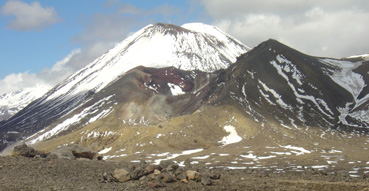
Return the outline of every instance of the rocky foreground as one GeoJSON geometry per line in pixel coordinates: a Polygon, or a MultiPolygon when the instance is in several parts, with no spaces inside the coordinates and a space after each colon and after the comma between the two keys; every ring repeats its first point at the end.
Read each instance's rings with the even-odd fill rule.
{"type": "Polygon", "coordinates": [[[66,151],[55,153],[43,153],[27,147],[23,146],[16,148],[19,152],[13,152],[13,156],[0,157],[0,190],[116,190],[346,190],[369,190],[369,179],[365,176],[358,178],[350,177],[348,171],[342,170],[333,173],[329,173],[308,168],[302,172],[276,172],[259,169],[251,169],[237,170],[210,168],[203,165],[191,165],[188,161],[183,167],[171,161],[161,161],[159,165],[148,164],[143,161],[135,163],[106,161],[100,160],[101,158],[95,156],[90,159],[91,153],[83,151],[75,148],[69,147],[72,154],[68,155],[66,151]]]}

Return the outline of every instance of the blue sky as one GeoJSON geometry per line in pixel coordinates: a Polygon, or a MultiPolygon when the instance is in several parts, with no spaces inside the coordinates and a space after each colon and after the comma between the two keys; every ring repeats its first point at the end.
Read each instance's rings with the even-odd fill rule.
{"type": "Polygon", "coordinates": [[[0,6],[0,94],[38,85],[53,86],[65,78],[90,62],[114,46],[114,44],[123,40],[130,34],[151,23],[163,22],[180,25],[190,22],[202,22],[217,26],[238,39],[248,46],[253,47],[261,42],[270,38],[274,38],[303,52],[318,56],[339,57],[369,53],[368,23],[369,17],[369,0],[328,0],[320,1],[302,0],[298,1],[292,0],[185,0],[181,1],[157,0],[150,1],[136,0],[54,0],[1,0],[0,6]]]}

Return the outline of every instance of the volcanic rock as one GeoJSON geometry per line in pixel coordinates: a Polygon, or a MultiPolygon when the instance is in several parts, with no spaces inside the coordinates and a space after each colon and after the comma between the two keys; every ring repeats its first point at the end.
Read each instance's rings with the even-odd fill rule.
{"type": "Polygon", "coordinates": [[[12,155],[15,156],[21,156],[25,157],[32,158],[36,156],[38,156],[42,158],[46,158],[47,156],[48,155],[44,152],[35,150],[34,148],[30,147],[24,143],[22,144],[14,147],[14,149],[12,155]]]}
{"type": "Polygon", "coordinates": [[[152,188],[156,188],[165,187],[165,185],[159,181],[148,181],[147,183],[147,187],[152,188]]]}
{"type": "Polygon", "coordinates": [[[199,172],[192,170],[188,170],[187,169],[186,174],[188,180],[193,180],[197,181],[201,180],[201,174],[199,172]]]}
{"type": "Polygon", "coordinates": [[[88,148],[74,144],[72,145],[67,146],[63,147],[59,147],[50,153],[54,154],[60,158],[73,159],[80,158],[84,158],[92,160],[92,159],[96,158],[97,154],[96,153],[89,150],[88,148]]]}
{"type": "Polygon", "coordinates": [[[212,179],[211,181],[210,177],[206,176],[202,176],[201,179],[201,183],[204,185],[212,185],[212,179]]]}
{"type": "Polygon", "coordinates": [[[165,183],[172,183],[177,181],[176,178],[172,175],[168,173],[161,173],[159,176],[162,182],[165,183]]]}
{"type": "Polygon", "coordinates": [[[120,182],[125,182],[131,179],[129,172],[124,169],[115,169],[113,173],[113,177],[115,178],[120,182]]]}

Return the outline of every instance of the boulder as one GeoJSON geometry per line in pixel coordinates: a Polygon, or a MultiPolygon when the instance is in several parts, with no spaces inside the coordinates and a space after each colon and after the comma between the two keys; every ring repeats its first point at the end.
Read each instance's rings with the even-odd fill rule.
{"type": "Polygon", "coordinates": [[[192,168],[191,160],[187,158],[184,163],[185,167],[185,168],[190,169],[192,168]]]}
{"type": "Polygon", "coordinates": [[[36,157],[40,158],[44,158],[48,157],[48,154],[42,151],[38,151],[31,147],[30,147],[24,143],[23,144],[15,146],[13,150],[12,156],[21,156],[31,158],[36,157]]]}
{"type": "Polygon", "coordinates": [[[185,172],[184,172],[180,174],[175,175],[177,176],[175,177],[179,180],[187,179],[187,176],[185,172]]]}
{"type": "Polygon", "coordinates": [[[188,182],[188,180],[186,179],[181,179],[180,182],[187,184],[188,182]]]}
{"type": "Polygon", "coordinates": [[[153,173],[154,175],[158,175],[161,174],[161,171],[157,169],[155,169],[153,173]]]}
{"type": "Polygon", "coordinates": [[[57,158],[66,159],[75,159],[75,157],[72,152],[72,150],[68,147],[60,147],[51,152],[51,154],[57,157],[57,158]]]}
{"type": "Polygon", "coordinates": [[[207,176],[211,179],[215,180],[220,179],[221,175],[220,174],[215,172],[211,172],[210,170],[207,170],[201,174],[204,176],[207,176]]]}
{"type": "Polygon", "coordinates": [[[152,173],[147,176],[151,179],[156,179],[161,173],[161,171],[157,169],[155,169],[153,173],[152,173]]]}
{"type": "Polygon", "coordinates": [[[72,145],[71,147],[73,155],[77,158],[86,158],[91,160],[97,157],[97,153],[90,151],[88,148],[77,145],[72,145]]]}
{"type": "Polygon", "coordinates": [[[146,175],[148,174],[146,170],[143,168],[136,168],[136,169],[130,172],[129,175],[130,173],[130,178],[133,180],[137,180],[141,178],[141,177],[146,175]]]}
{"type": "Polygon", "coordinates": [[[72,145],[60,147],[51,152],[53,154],[54,154],[60,158],[70,159],[83,158],[89,159],[91,160],[96,158],[97,156],[97,154],[96,153],[89,150],[88,148],[74,144],[72,145]]]}
{"type": "Polygon", "coordinates": [[[124,169],[115,169],[113,173],[113,176],[117,181],[121,182],[125,182],[130,180],[131,178],[129,172],[124,169]]]}
{"type": "Polygon", "coordinates": [[[175,176],[178,180],[182,180],[187,178],[185,169],[183,167],[179,167],[175,172],[174,174],[175,176]]]}
{"type": "Polygon", "coordinates": [[[164,187],[166,186],[159,181],[148,181],[147,183],[147,187],[152,188],[157,188],[164,187]]]}
{"type": "Polygon", "coordinates": [[[192,170],[187,170],[186,173],[187,180],[193,180],[197,181],[201,180],[201,174],[199,172],[192,170]]]}
{"type": "Polygon", "coordinates": [[[161,181],[164,183],[172,183],[177,181],[175,177],[172,175],[168,173],[161,173],[160,176],[161,181]]]}
{"type": "Polygon", "coordinates": [[[211,173],[209,176],[210,178],[215,180],[220,179],[221,175],[216,173],[211,173]]]}
{"type": "Polygon", "coordinates": [[[145,167],[146,172],[149,174],[154,173],[155,170],[158,170],[159,171],[163,169],[159,166],[157,165],[149,165],[145,167]]]}
{"type": "Polygon", "coordinates": [[[169,172],[174,173],[179,167],[179,165],[175,163],[168,165],[165,169],[166,172],[169,172]]]}
{"type": "Polygon", "coordinates": [[[168,167],[170,165],[175,164],[177,164],[170,160],[161,160],[159,164],[159,166],[160,166],[164,169],[168,167]]]}
{"type": "Polygon", "coordinates": [[[204,177],[201,177],[201,183],[204,185],[212,185],[212,179],[211,181],[210,177],[206,176],[202,176],[204,177]]]}
{"type": "Polygon", "coordinates": [[[30,147],[28,147],[24,142],[23,144],[15,146],[13,150],[13,151],[12,155],[15,156],[20,156],[32,158],[36,156],[38,153],[34,148],[30,147]]]}
{"type": "Polygon", "coordinates": [[[102,182],[114,182],[119,181],[114,177],[113,177],[111,173],[104,172],[102,175],[103,179],[102,178],[102,182]]]}

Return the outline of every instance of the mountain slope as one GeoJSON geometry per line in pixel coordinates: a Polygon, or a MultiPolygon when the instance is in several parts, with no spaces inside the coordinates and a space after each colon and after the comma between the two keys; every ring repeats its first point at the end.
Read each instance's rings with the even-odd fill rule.
{"type": "MultiPolygon", "coordinates": [[[[367,167],[369,155],[366,151],[369,149],[367,84],[368,62],[363,59],[337,59],[313,57],[302,53],[274,40],[268,40],[239,57],[236,62],[227,68],[211,72],[182,70],[174,67],[158,68],[139,66],[124,73],[100,90],[79,96],[70,96],[69,102],[58,105],[58,99],[62,101],[67,100],[62,96],[57,98],[54,105],[44,105],[42,99],[32,103],[12,118],[17,125],[11,127],[20,133],[2,131],[6,141],[23,138],[25,142],[41,150],[50,151],[63,145],[76,144],[86,146],[102,155],[104,159],[136,162],[142,160],[151,163],[158,164],[162,160],[175,160],[179,165],[202,163],[210,168],[249,169],[265,169],[272,172],[281,173],[288,171],[296,172],[306,172],[309,168],[313,172],[329,173],[346,168],[349,177],[364,177],[368,175],[367,167]],[[40,111],[37,115],[43,120],[35,120],[33,111],[40,111]],[[32,128],[32,124],[41,124],[46,128],[39,128],[32,128]]],[[[2,124],[2,128],[11,126],[2,124]]]]}
{"type": "Polygon", "coordinates": [[[365,103],[360,95],[365,94],[366,88],[359,83],[366,80],[365,74],[366,62],[362,60],[347,60],[319,58],[303,54],[274,40],[268,40],[242,56],[228,68],[209,73],[198,71],[185,71],[173,67],[159,68],[135,67],[116,81],[90,97],[89,101],[76,110],[57,121],[52,125],[25,140],[40,149],[50,151],[61,145],[76,144],[87,146],[103,155],[105,159],[130,161],[135,162],[142,160],[156,164],[163,160],[174,160],[182,166],[187,160],[192,164],[200,163],[212,168],[246,169],[266,169],[271,172],[282,173],[287,171],[300,172],[310,169],[325,173],[348,168],[350,177],[366,177],[369,173],[367,169],[368,162],[369,137],[365,115],[353,121],[350,116],[355,110],[355,106],[362,107],[365,103]],[[340,82],[336,76],[345,76],[345,80],[340,82]],[[347,113],[341,110],[348,105],[347,113]]]}
{"type": "Polygon", "coordinates": [[[209,72],[228,67],[241,54],[247,51],[248,47],[214,27],[198,23],[187,24],[183,27],[167,24],[160,24],[150,25],[142,29],[126,39],[85,67],[56,86],[39,99],[33,102],[10,119],[4,122],[0,123],[0,134],[2,138],[0,148],[1,149],[10,142],[14,142],[20,137],[26,137],[51,125],[61,118],[75,111],[80,109],[83,104],[88,103],[93,95],[99,92],[109,85],[120,79],[127,71],[137,66],[160,67],[172,66],[186,70],[200,70],[209,72]],[[7,131],[18,132],[17,134],[8,135],[7,131]]]}
{"type": "Polygon", "coordinates": [[[117,77],[130,69],[140,65],[150,67],[162,67],[173,66],[180,69],[189,70],[198,70],[211,72],[222,68],[226,68],[235,61],[238,56],[248,50],[248,48],[231,37],[210,26],[202,24],[186,24],[185,27],[191,27],[191,30],[173,25],[160,23],[155,25],[150,25],[142,29],[126,39],[84,68],[77,72],[66,80],[54,88],[51,95],[48,96],[48,100],[66,94],[72,95],[91,90],[97,92],[116,79],[117,77]],[[199,25],[203,28],[209,28],[208,33],[200,33],[195,30],[199,25]]]}
{"type": "Polygon", "coordinates": [[[191,114],[202,108],[212,105],[230,105],[240,109],[241,114],[255,123],[262,127],[277,124],[286,129],[314,128],[318,127],[324,130],[337,129],[355,130],[368,127],[365,117],[353,120],[351,116],[355,114],[355,106],[361,106],[367,98],[358,99],[358,95],[365,91],[360,74],[353,72],[346,76],[346,84],[342,85],[336,76],[348,67],[341,66],[362,66],[366,63],[313,57],[303,54],[274,40],[268,40],[239,58],[237,62],[227,69],[209,73],[197,71],[185,71],[174,68],[163,68],[159,69],[140,67],[132,69],[116,81],[94,95],[78,109],[58,121],[48,129],[42,131],[29,139],[30,143],[36,143],[65,133],[64,131],[70,132],[93,123],[108,116],[113,115],[108,126],[114,129],[118,127],[123,128],[134,125],[155,125],[175,117],[191,114]]]}
{"type": "Polygon", "coordinates": [[[247,112],[252,114],[253,112],[260,113],[264,116],[260,120],[267,114],[288,128],[300,126],[309,127],[317,126],[325,128],[335,128],[347,126],[356,127],[369,127],[365,118],[356,119],[359,121],[352,121],[349,116],[364,102],[369,98],[360,96],[362,94],[367,95],[366,85],[369,81],[366,81],[365,74],[368,72],[367,63],[360,61],[352,61],[324,58],[317,58],[303,54],[274,40],[268,40],[242,56],[237,62],[246,64],[237,64],[232,67],[232,76],[236,76],[236,83],[232,88],[236,95],[231,96],[235,100],[239,100],[239,104],[244,106],[247,112]],[[355,72],[357,68],[361,68],[361,72],[355,72]]]}
{"type": "Polygon", "coordinates": [[[27,88],[14,92],[4,94],[0,96],[0,121],[5,120],[9,118],[25,107],[30,103],[40,97],[47,92],[48,88],[43,86],[38,86],[34,88],[27,88]]]}

